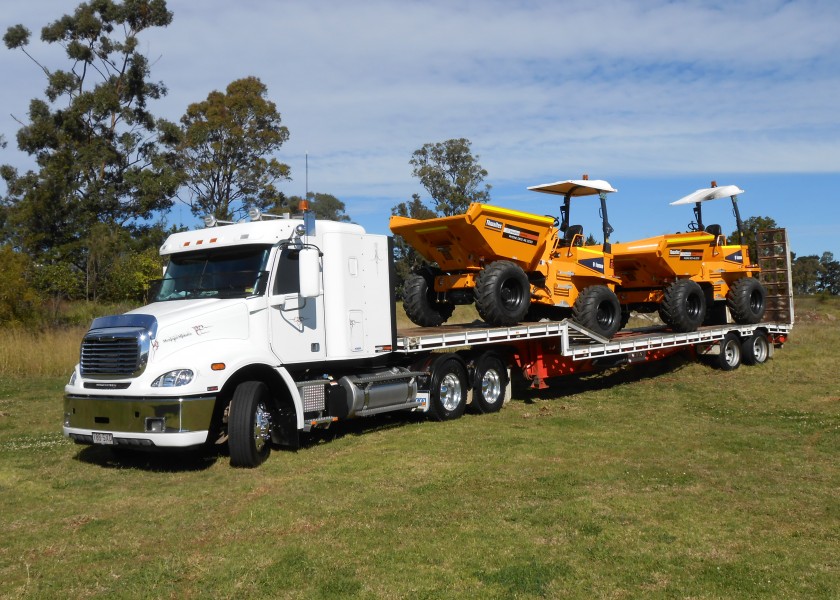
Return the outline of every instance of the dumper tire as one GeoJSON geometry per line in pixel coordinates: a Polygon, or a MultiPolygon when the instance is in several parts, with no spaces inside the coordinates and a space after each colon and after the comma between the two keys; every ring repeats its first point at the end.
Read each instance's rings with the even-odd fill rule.
{"type": "Polygon", "coordinates": [[[452,303],[436,301],[434,289],[434,279],[436,274],[430,269],[424,268],[412,273],[405,281],[404,285],[403,302],[405,313],[412,322],[421,327],[433,327],[440,326],[450,318],[455,307],[452,303]]]}
{"type": "Polygon", "coordinates": [[[271,452],[271,420],[270,409],[271,398],[269,388],[261,381],[246,381],[237,386],[232,396],[228,424],[230,464],[235,467],[253,468],[263,463],[271,452]]]}
{"type": "Polygon", "coordinates": [[[592,285],[581,291],[574,304],[572,317],[575,322],[609,340],[622,327],[622,308],[616,295],[609,287],[602,285],[592,285]]]}
{"type": "Polygon", "coordinates": [[[764,315],[766,308],[766,290],[759,280],[753,277],[742,277],[732,284],[727,295],[727,304],[736,323],[743,324],[755,324],[760,322],[764,315]]]}
{"type": "Polygon", "coordinates": [[[527,275],[522,268],[510,261],[495,261],[480,271],[476,279],[475,290],[475,302],[478,313],[488,324],[496,326],[505,326],[514,325],[524,320],[531,303],[530,292],[530,284],[527,275]]]}
{"type": "Polygon", "coordinates": [[[428,413],[430,418],[437,421],[453,420],[462,416],[465,412],[468,389],[466,369],[461,359],[455,354],[440,355],[432,366],[431,373],[429,395],[429,408],[428,413]]]}
{"type": "Polygon", "coordinates": [[[697,282],[689,279],[681,279],[675,281],[666,288],[663,300],[659,307],[659,315],[663,322],[677,332],[691,332],[696,330],[704,321],[706,314],[706,300],[704,292],[697,282]]]}
{"type": "Polygon", "coordinates": [[[473,376],[471,412],[486,414],[498,412],[504,404],[509,384],[507,369],[504,362],[495,353],[489,352],[482,355],[476,359],[473,376]]]}

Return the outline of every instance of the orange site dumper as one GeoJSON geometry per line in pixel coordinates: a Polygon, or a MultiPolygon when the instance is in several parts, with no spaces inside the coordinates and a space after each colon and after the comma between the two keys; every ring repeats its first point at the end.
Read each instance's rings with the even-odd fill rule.
{"type": "Polygon", "coordinates": [[[695,221],[689,223],[689,232],[664,235],[612,245],[616,275],[622,280],[617,292],[622,305],[637,312],[658,312],[662,321],[676,331],[685,332],[695,331],[701,324],[717,325],[726,323],[730,318],[740,324],[756,324],[764,316],[767,292],[759,280],[759,266],[751,261],[748,246],[743,244],[744,232],[736,197],[744,191],[735,185],[718,186],[712,181],[712,187],[698,190],[672,203],[678,205],[694,204],[695,221]],[[738,241],[727,240],[718,224],[703,225],[702,203],[727,197],[731,199],[736,222],[738,241]]]}
{"type": "Polygon", "coordinates": [[[609,239],[612,229],[607,219],[606,194],[617,191],[604,180],[590,180],[585,176],[580,180],[569,180],[529,187],[534,191],[562,196],[561,220],[474,202],[464,214],[425,220],[394,216],[389,223],[392,232],[402,237],[435,267],[425,267],[414,272],[405,282],[403,299],[406,313],[413,322],[421,326],[439,326],[451,316],[455,305],[475,302],[479,315],[490,325],[510,325],[526,320],[573,318],[581,325],[608,339],[622,326],[622,311],[614,289],[620,282],[613,272],[609,239]],[[598,195],[601,201],[603,244],[586,246],[583,227],[569,224],[571,197],[598,195]]]}

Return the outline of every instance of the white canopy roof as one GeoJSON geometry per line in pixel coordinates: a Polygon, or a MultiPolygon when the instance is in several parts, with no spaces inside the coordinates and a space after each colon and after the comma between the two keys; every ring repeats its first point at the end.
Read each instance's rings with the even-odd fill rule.
{"type": "Polygon", "coordinates": [[[669,203],[672,205],[677,205],[690,204],[722,198],[729,197],[744,193],[745,191],[734,185],[728,185],[711,188],[700,189],[676,201],[669,203]]]}
{"type": "Polygon", "coordinates": [[[581,196],[595,195],[604,192],[617,192],[609,183],[603,180],[592,180],[584,179],[582,180],[569,180],[537,185],[528,187],[529,190],[560,195],[581,196]]]}

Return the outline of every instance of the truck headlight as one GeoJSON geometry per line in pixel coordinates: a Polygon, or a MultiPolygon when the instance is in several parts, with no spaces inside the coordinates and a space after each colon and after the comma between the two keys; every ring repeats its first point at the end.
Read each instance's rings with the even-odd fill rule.
{"type": "Polygon", "coordinates": [[[71,387],[75,385],[76,381],[76,370],[74,369],[69,380],[68,385],[71,386],[71,387]]]}
{"type": "Polygon", "coordinates": [[[192,380],[194,375],[193,371],[186,369],[178,369],[165,373],[154,380],[151,385],[153,387],[175,387],[189,384],[192,380]]]}

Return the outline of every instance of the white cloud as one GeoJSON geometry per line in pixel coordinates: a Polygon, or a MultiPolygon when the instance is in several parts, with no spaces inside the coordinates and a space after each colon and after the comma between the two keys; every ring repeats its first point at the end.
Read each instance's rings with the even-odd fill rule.
{"type": "MultiPolygon", "coordinates": [[[[469,137],[497,190],[512,182],[518,186],[590,172],[604,177],[682,174],[708,177],[707,173],[839,172],[840,134],[836,106],[840,91],[840,7],[834,0],[667,1],[663,0],[501,1],[280,1],[169,0],[174,24],[143,36],[144,47],[155,62],[153,76],[168,84],[170,95],[154,108],[163,116],[177,120],[188,104],[242,76],[255,75],[264,80],[292,135],[279,157],[292,166],[294,179],[286,191],[295,195],[304,192],[304,152],[310,152],[310,189],[356,199],[349,214],[386,210],[421,189],[410,173],[409,157],[421,144],[456,137],[469,137]]],[[[0,69],[16,83],[0,90],[0,130],[11,142],[17,127],[5,114],[25,115],[28,99],[41,93],[40,73],[21,54],[1,51],[0,69]]],[[[7,7],[8,24],[22,22],[34,31],[75,3],[52,0],[7,7]]]]}

